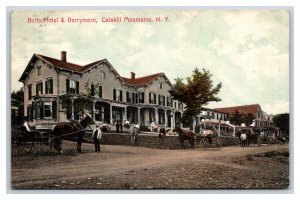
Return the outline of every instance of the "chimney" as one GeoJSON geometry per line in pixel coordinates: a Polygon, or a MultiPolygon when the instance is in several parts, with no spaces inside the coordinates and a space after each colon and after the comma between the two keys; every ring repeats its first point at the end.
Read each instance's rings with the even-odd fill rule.
{"type": "Polygon", "coordinates": [[[131,79],[134,80],[135,78],[135,73],[133,72],[131,72],[131,79]]]}
{"type": "Polygon", "coordinates": [[[67,52],[65,51],[61,51],[61,61],[66,62],[67,62],[67,52]]]}

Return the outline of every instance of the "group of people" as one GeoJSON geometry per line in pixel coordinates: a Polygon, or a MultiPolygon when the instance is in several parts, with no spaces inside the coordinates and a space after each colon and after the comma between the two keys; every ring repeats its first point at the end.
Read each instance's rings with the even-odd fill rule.
{"type": "MultiPolygon", "coordinates": [[[[98,125],[97,124],[95,130],[93,130],[92,137],[94,144],[95,148],[95,152],[100,152],[100,143],[102,136],[102,131],[100,126],[98,125]]],[[[128,129],[130,129],[130,134],[129,132],[130,137],[130,141],[131,145],[135,145],[136,139],[136,137],[139,132],[139,125],[135,125],[130,128],[130,126],[129,121],[125,121],[125,125],[124,126],[128,129]]],[[[121,126],[120,123],[117,122],[116,131],[117,133],[121,132],[121,133],[123,132],[122,128],[122,124],[121,126]]]]}

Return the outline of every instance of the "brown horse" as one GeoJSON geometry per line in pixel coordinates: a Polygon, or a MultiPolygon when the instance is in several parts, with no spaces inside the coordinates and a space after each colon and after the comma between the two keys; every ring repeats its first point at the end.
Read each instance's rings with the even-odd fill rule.
{"type": "Polygon", "coordinates": [[[91,117],[87,115],[83,120],[78,123],[65,122],[59,123],[56,125],[53,131],[53,137],[54,149],[59,152],[62,153],[62,141],[63,139],[70,140],[77,140],[77,150],[80,154],[81,150],[81,146],[85,132],[86,127],[92,122],[92,118],[91,117]]]}
{"type": "Polygon", "coordinates": [[[194,148],[194,145],[195,133],[191,131],[187,130],[183,130],[180,126],[176,126],[175,130],[179,135],[180,142],[181,144],[181,148],[183,148],[183,146],[184,140],[188,140],[190,142],[191,146],[190,148],[194,148]]]}

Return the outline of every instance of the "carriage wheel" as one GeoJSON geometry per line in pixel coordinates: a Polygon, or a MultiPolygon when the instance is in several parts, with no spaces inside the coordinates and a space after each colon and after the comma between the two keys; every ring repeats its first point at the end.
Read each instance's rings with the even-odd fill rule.
{"type": "Polygon", "coordinates": [[[53,138],[51,137],[47,138],[46,138],[41,142],[42,152],[46,153],[50,153],[54,152],[54,149],[53,138]]]}
{"type": "Polygon", "coordinates": [[[204,148],[202,149],[207,150],[210,144],[209,143],[208,139],[204,137],[200,140],[200,148],[204,148]]]}
{"type": "Polygon", "coordinates": [[[215,138],[212,140],[212,144],[215,148],[217,150],[221,150],[222,146],[219,138],[215,137],[217,138],[215,138]]]}
{"type": "Polygon", "coordinates": [[[16,144],[17,146],[17,154],[19,155],[23,155],[31,152],[32,150],[32,146],[33,148],[32,142],[28,141],[21,140],[17,140],[16,144]]]}

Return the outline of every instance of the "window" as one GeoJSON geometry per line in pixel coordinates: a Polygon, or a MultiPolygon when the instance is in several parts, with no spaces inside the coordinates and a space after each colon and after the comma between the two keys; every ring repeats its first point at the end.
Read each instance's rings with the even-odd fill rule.
{"type": "Polygon", "coordinates": [[[132,103],[132,93],[128,92],[126,92],[126,102],[132,103]]]}
{"type": "Polygon", "coordinates": [[[150,93],[149,94],[149,103],[152,104],[156,104],[156,94],[150,93]]]}
{"type": "Polygon", "coordinates": [[[74,80],[66,79],[66,93],[75,94],[79,94],[79,82],[74,80]]]}
{"type": "Polygon", "coordinates": [[[105,72],[103,71],[101,71],[101,78],[104,79],[105,79],[105,72]]]}
{"type": "Polygon", "coordinates": [[[144,92],[140,92],[139,95],[139,103],[144,103],[144,92]]]}
{"type": "Polygon", "coordinates": [[[45,83],[45,94],[53,94],[53,80],[54,79],[50,78],[46,80],[45,83]]]}
{"type": "Polygon", "coordinates": [[[161,81],[159,84],[160,89],[164,88],[163,87],[163,83],[161,81]]]}
{"type": "Polygon", "coordinates": [[[167,97],[167,106],[170,107],[171,105],[171,98],[169,97],[167,97]]]}
{"type": "Polygon", "coordinates": [[[161,95],[158,96],[159,100],[159,105],[165,106],[165,97],[161,95]]]}
{"type": "Polygon", "coordinates": [[[103,121],[104,119],[104,107],[100,105],[97,105],[96,103],[95,108],[95,112],[94,110],[95,114],[95,121],[103,121]]]}
{"type": "Polygon", "coordinates": [[[44,102],[44,118],[52,118],[52,102],[44,102]]]}
{"type": "Polygon", "coordinates": [[[122,101],[122,90],[119,90],[113,89],[113,99],[117,101],[122,101]]]}
{"type": "Polygon", "coordinates": [[[102,86],[97,86],[96,84],[96,86],[93,84],[91,84],[91,96],[99,97],[102,98],[102,86]]]}
{"type": "Polygon", "coordinates": [[[41,66],[39,66],[37,67],[38,75],[39,77],[41,74],[41,66]]]}
{"type": "Polygon", "coordinates": [[[28,99],[31,100],[32,98],[32,85],[28,85],[28,99]]]}
{"type": "Polygon", "coordinates": [[[41,95],[39,94],[43,94],[43,84],[40,80],[40,82],[37,82],[36,85],[36,96],[41,95]]]}

